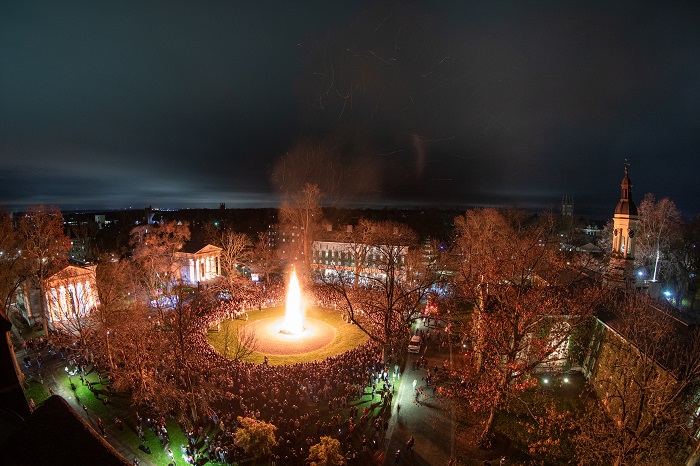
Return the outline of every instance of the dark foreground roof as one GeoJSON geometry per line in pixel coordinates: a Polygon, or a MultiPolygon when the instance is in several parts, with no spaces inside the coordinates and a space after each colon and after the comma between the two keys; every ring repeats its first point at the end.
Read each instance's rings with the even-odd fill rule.
{"type": "MultiPolygon", "coordinates": [[[[665,370],[677,379],[687,370],[690,356],[700,357],[700,355],[691,355],[690,351],[697,351],[698,346],[695,341],[698,335],[699,329],[698,318],[682,312],[663,302],[662,301],[645,304],[632,319],[623,319],[620,314],[606,308],[600,308],[597,314],[598,319],[647,356],[651,358],[665,370]],[[657,332],[653,331],[668,326],[667,331],[657,332]]],[[[626,293],[618,290],[620,294],[626,293]]]]}
{"type": "Polygon", "coordinates": [[[40,465],[63,466],[89,465],[112,466],[123,466],[131,464],[123,457],[73,410],[61,396],[52,396],[36,409],[29,419],[0,446],[2,457],[0,463],[7,466],[33,466],[40,465]]]}

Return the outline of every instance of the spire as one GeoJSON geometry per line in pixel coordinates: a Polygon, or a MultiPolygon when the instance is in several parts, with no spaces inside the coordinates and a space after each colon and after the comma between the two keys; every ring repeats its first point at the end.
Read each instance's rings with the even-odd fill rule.
{"type": "Polygon", "coordinates": [[[624,176],[621,183],[621,195],[620,200],[615,210],[615,215],[638,215],[637,207],[632,199],[632,183],[629,177],[629,164],[625,159],[624,170],[624,176]]]}

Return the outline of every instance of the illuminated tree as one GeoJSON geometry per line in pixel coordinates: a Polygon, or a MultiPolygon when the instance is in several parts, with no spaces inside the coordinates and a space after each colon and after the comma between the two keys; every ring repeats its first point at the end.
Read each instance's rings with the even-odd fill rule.
{"type": "Polygon", "coordinates": [[[185,396],[182,400],[187,403],[192,416],[192,421],[197,421],[199,412],[205,412],[209,410],[208,402],[209,398],[203,386],[193,382],[193,374],[198,373],[198,364],[191,348],[196,347],[196,338],[202,330],[199,326],[203,316],[218,303],[213,293],[195,291],[181,285],[176,285],[173,289],[174,298],[172,307],[162,314],[161,322],[162,326],[161,330],[173,357],[164,359],[169,365],[168,369],[175,378],[177,388],[181,390],[185,396]]]}
{"type": "Polygon", "coordinates": [[[96,330],[90,345],[95,349],[102,350],[103,354],[110,363],[110,368],[114,369],[114,342],[119,339],[120,335],[117,331],[123,321],[133,318],[133,312],[141,312],[145,314],[146,310],[137,303],[138,290],[139,286],[135,277],[134,264],[130,261],[123,260],[119,261],[106,261],[98,265],[96,271],[96,281],[99,294],[99,304],[93,312],[93,318],[96,330]],[[133,310],[138,307],[138,311],[133,310]]]}
{"type": "Polygon", "coordinates": [[[532,375],[536,367],[547,364],[550,370],[556,370],[568,357],[569,342],[574,332],[589,322],[595,306],[595,294],[582,284],[582,275],[566,266],[566,261],[560,254],[552,216],[531,218],[514,211],[501,212],[493,209],[472,210],[456,219],[456,285],[462,296],[474,305],[470,322],[473,351],[473,369],[459,376],[467,383],[456,389],[455,394],[464,397],[473,409],[489,413],[480,440],[482,444],[489,445],[497,414],[525,390],[536,385],[537,381],[532,375]]]}
{"type": "Polygon", "coordinates": [[[600,236],[597,242],[598,245],[603,252],[609,255],[611,253],[612,249],[614,230],[614,223],[611,217],[605,224],[601,230],[600,236]]]}
{"type": "Polygon", "coordinates": [[[252,243],[248,235],[230,230],[224,230],[215,238],[215,244],[221,248],[220,258],[219,259],[221,267],[223,281],[228,292],[234,292],[239,282],[246,277],[242,274],[242,267],[249,262],[252,255],[252,243]]]}
{"type": "MultiPolygon", "coordinates": [[[[14,296],[22,283],[33,274],[33,269],[23,255],[19,254],[19,236],[17,230],[13,227],[12,220],[9,214],[5,212],[0,212],[0,299],[2,299],[2,305],[0,312],[10,320],[11,316],[10,311],[14,296]]],[[[6,341],[0,344],[6,344],[9,348],[8,353],[13,355],[12,362],[21,385],[24,385],[24,374],[20,369],[16,359],[14,350],[8,334],[6,341]]]]}
{"type": "MultiPolygon", "coordinates": [[[[45,296],[44,280],[67,263],[67,253],[71,248],[70,239],[64,233],[64,224],[63,217],[59,209],[55,207],[40,206],[32,206],[19,221],[19,234],[22,254],[26,254],[27,258],[33,261],[36,270],[34,277],[37,281],[41,296],[45,296]]],[[[48,335],[48,317],[46,313],[44,298],[40,299],[44,330],[48,335]]]]}
{"type": "Polygon", "coordinates": [[[257,350],[258,343],[256,333],[249,331],[244,327],[242,328],[235,321],[227,320],[222,323],[223,328],[215,338],[223,348],[222,353],[223,357],[235,360],[242,360],[257,350]]]}
{"type": "Polygon", "coordinates": [[[256,270],[265,276],[265,281],[269,283],[271,275],[279,270],[280,263],[277,251],[270,245],[266,232],[259,232],[253,254],[252,261],[256,270]]]}
{"type": "Polygon", "coordinates": [[[300,191],[289,195],[283,202],[279,212],[279,219],[280,227],[284,235],[285,244],[280,246],[286,250],[290,260],[294,263],[298,263],[302,266],[297,266],[297,272],[303,277],[307,277],[310,269],[311,253],[312,244],[320,229],[322,218],[322,211],[319,204],[321,194],[317,184],[306,184],[300,191]]]}
{"type": "Polygon", "coordinates": [[[173,221],[163,223],[157,226],[151,225],[138,226],[131,231],[132,260],[136,266],[135,270],[146,294],[146,298],[157,311],[162,320],[165,309],[172,305],[172,299],[176,298],[172,294],[173,285],[177,283],[177,273],[180,265],[176,254],[190,237],[188,224],[183,224],[173,221]]]}
{"type": "Polygon", "coordinates": [[[25,259],[26,256],[19,253],[20,248],[18,231],[13,227],[12,220],[9,214],[5,212],[0,212],[0,298],[2,298],[2,312],[9,316],[9,310],[14,296],[23,281],[33,274],[33,269],[25,259]]]}
{"type": "Polygon", "coordinates": [[[672,243],[680,238],[680,230],[681,216],[673,201],[667,198],[656,201],[653,194],[648,193],[644,198],[639,207],[639,232],[636,249],[636,258],[639,263],[652,267],[652,281],[657,281],[660,272],[660,266],[664,260],[669,261],[672,243]]]}
{"type": "Polygon", "coordinates": [[[341,308],[351,321],[373,340],[383,345],[385,357],[389,356],[391,349],[403,346],[413,321],[420,313],[424,301],[431,288],[440,278],[437,265],[424,260],[415,233],[404,225],[392,222],[372,222],[363,220],[344,241],[347,250],[340,253],[345,256],[337,257],[334,265],[323,265],[330,273],[320,274],[319,279],[327,289],[336,294],[341,308]]]}
{"type": "Polygon", "coordinates": [[[189,225],[172,221],[155,226],[149,225],[139,226],[132,230],[131,239],[133,250],[133,259],[138,278],[145,293],[147,300],[156,311],[158,316],[157,328],[159,336],[150,341],[156,351],[156,358],[160,358],[159,368],[153,379],[156,389],[147,394],[154,397],[162,406],[177,407],[180,412],[188,407],[193,421],[198,418],[198,404],[204,404],[199,409],[207,409],[207,397],[199,396],[198,387],[192,381],[192,365],[189,348],[194,334],[199,331],[197,324],[204,308],[195,300],[201,296],[179,282],[179,269],[181,265],[176,254],[190,237],[189,225]]]}
{"type": "Polygon", "coordinates": [[[276,441],[275,434],[277,427],[272,424],[249,417],[240,417],[237,418],[240,425],[236,431],[235,436],[235,444],[255,459],[266,458],[272,454],[272,447],[276,441]]]}
{"type": "Polygon", "coordinates": [[[320,439],[320,443],[310,446],[308,461],[311,466],[341,466],[345,464],[345,460],[341,450],[340,441],[328,436],[322,436],[320,439]]]}

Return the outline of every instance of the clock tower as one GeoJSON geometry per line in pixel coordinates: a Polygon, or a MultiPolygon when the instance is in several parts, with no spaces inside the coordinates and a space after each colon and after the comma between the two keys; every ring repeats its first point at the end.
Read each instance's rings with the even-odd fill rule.
{"type": "Polygon", "coordinates": [[[610,286],[618,288],[631,288],[634,283],[634,262],[637,228],[639,218],[637,208],[632,198],[632,185],[629,175],[629,164],[625,163],[624,174],[621,185],[621,196],[614,213],[613,222],[613,233],[611,257],[605,276],[606,283],[610,286]]]}

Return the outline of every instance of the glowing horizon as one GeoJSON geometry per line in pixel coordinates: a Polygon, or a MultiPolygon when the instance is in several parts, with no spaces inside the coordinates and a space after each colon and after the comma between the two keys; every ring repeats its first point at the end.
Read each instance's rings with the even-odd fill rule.
{"type": "Polygon", "coordinates": [[[280,332],[296,335],[301,334],[304,330],[303,320],[304,318],[304,311],[301,296],[301,292],[299,282],[294,268],[292,270],[290,277],[286,300],[286,304],[285,317],[280,332]]]}

